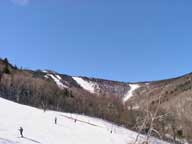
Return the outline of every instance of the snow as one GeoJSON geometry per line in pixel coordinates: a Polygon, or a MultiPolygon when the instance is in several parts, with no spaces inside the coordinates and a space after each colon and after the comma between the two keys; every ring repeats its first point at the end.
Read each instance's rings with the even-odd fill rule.
{"type": "Polygon", "coordinates": [[[133,92],[140,87],[138,84],[129,84],[130,88],[130,89],[126,95],[125,96],[123,100],[125,102],[133,96],[133,92]]]}
{"type": "Polygon", "coordinates": [[[55,75],[58,80],[62,80],[62,79],[59,75],[55,75]]]}
{"type": "Polygon", "coordinates": [[[47,79],[49,79],[49,77],[47,75],[43,76],[47,79]]]}
{"type": "Polygon", "coordinates": [[[138,110],[140,107],[137,105],[133,105],[135,106],[128,106],[128,109],[131,110],[138,110]]]}
{"type": "Polygon", "coordinates": [[[56,73],[52,74],[50,73],[46,70],[42,70],[43,73],[47,73],[46,74],[44,77],[48,79],[50,77],[51,77],[60,89],[69,88],[61,82],[62,80],[62,78],[57,74],[56,73]]]}
{"type": "MultiPolygon", "coordinates": [[[[22,105],[0,98],[0,144],[61,144],[125,144],[132,143],[135,139],[138,133],[131,131],[124,128],[113,125],[111,123],[95,118],[75,114],[65,113],[50,111],[43,112],[43,110],[27,106],[22,105]],[[21,138],[18,130],[21,125],[24,130],[23,132],[24,138],[21,138]],[[57,124],[54,124],[54,118],[57,117],[57,124]],[[111,135],[110,130],[113,129],[113,133],[111,135]],[[77,119],[76,124],[73,119],[77,119]]],[[[165,142],[158,140],[154,138],[151,138],[151,144],[166,144],[165,142]]],[[[141,142],[145,136],[140,136],[140,140],[141,142]]]]}
{"type": "Polygon", "coordinates": [[[93,82],[89,82],[79,77],[72,77],[82,88],[90,92],[91,93],[95,93],[95,88],[96,88],[100,87],[95,83],[93,82]]]}
{"type": "Polygon", "coordinates": [[[62,78],[58,75],[48,74],[44,76],[47,78],[47,76],[51,77],[55,82],[59,88],[63,89],[64,88],[69,88],[61,82],[62,78]]]}
{"type": "Polygon", "coordinates": [[[42,70],[43,73],[48,73],[48,71],[46,70],[42,70]]]}

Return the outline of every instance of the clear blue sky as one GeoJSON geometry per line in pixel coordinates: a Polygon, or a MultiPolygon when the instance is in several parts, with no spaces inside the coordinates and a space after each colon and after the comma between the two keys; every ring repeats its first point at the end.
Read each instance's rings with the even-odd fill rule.
{"type": "Polygon", "coordinates": [[[34,69],[51,69],[63,73],[73,75],[79,75],[103,78],[122,81],[136,81],[155,80],[178,76],[192,71],[192,0],[1,0],[0,5],[0,57],[7,57],[12,63],[25,68],[34,69]]]}

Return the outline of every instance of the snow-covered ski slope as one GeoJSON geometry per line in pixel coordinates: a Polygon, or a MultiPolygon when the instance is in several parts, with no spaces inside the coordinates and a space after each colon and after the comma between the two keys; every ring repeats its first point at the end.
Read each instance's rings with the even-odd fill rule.
{"type": "MultiPolygon", "coordinates": [[[[134,132],[121,127],[115,126],[108,122],[95,118],[74,114],[65,113],[50,111],[43,112],[43,110],[27,106],[22,105],[0,98],[0,144],[61,144],[131,144],[138,135],[134,132]],[[24,130],[24,138],[21,138],[18,130],[21,125],[24,130]],[[54,124],[54,118],[57,117],[57,124],[54,124]],[[111,129],[114,130],[112,134],[110,133],[111,129]],[[75,123],[74,119],[78,120],[75,123]]],[[[160,141],[153,138],[153,144],[164,144],[165,142],[160,141]]],[[[140,137],[143,139],[143,136],[140,137]]]]}
{"type": "Polygon", "coordinates": [[[126,95],[125,96],[123,100],[125,102],[133,96],[133,92],[140,87],[138,84],[129,84],[130,88],[130,89],[126,95]]]}
{"type": "Polygon", "coordinates": [[[89,82],[83,79],[84,78],[76,77],[72,77],[81,87],[91,93],[95,93],[95,89],[99,87],[96,83],[92,82],[89,82]]]}

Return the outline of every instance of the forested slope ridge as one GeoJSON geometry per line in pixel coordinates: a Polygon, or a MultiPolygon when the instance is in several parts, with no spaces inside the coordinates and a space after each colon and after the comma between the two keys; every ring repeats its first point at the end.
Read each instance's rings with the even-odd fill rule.
{"type": "Polygon", "coordinates": [[[40,70],[34,71],[21,69],[14,66],[6,59],[0,59],[0,96],[7,99],[23,104],[34,106],[46,110],[48,109],[67,112],[79,113],[100,118],[111,121],[118,124],[140,132],[149,134],[165,139],[184,139],[190,141],[192,138],[191,128],[192,122],[192,74],[188,74],[180,77],[166,80],[147,82],[130,83],[113,81],[86,77],[74,77],[62,74],[49,70],[40,70]]]}

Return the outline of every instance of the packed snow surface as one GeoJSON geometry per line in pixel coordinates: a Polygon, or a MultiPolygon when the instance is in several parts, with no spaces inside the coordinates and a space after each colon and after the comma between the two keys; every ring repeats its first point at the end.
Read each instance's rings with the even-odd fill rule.
{"type": "Polygon", "coordinates": [[[69,88],[61,82],[62,80],[62,79],[59,75],[55,74],[56,75],[50,74],[45,75],[46,79],[47,77],[51,77],[55,82],[59,88],[63,89],[64,88],[69,88]]]}
{"type": "Polygon", "coordinates": [[[99,87],[98,86],[97,84],[93,82],[89,82],[79,77],[73,77],[74,80],[84,89],[90,92],[91,93],[95,93],[95,89],[99,87]]]}
{"type": "Polygon", "coordinates": [[[55,74],[52,74],[50,73],[46,70],[42,70],[43,73],[45,73],[47,74],[43,77],[48,78],[50,78],[48,77],[52,78],[57,85],[60,89],[69,88],[61,82],[62,80],[62,79],[59,75],[55,74]]]}
{"type": "Polygon", "coordinates": [[[46,70],[42,70],[43,73],[48,73],[48,71],[46,70]]]}
{"type": "MultiPolygon", "coordinates": [[[[95,118],[74,114],[65,113],[50,111],[45,111],[35,108],[18,104],[4,99],[0,98],[0,144],[128,144],[134,141],[137,135],[138,134],[134,132],[121,127],[115,126],[108,122],[95,118]],[[21,138],[18,130],[21,125],[24,130],[23,132],[24,138],[21,138]],[[54,124],[54,118],[57,117],[57,124],[54,124]],[[112,129],[113,133],[109,133],[112,129]]],[[[156,139],[152,138],[151,141],[154,144],[164,144],[165,142],[160,141],[156,139]]],[[[140,136],[140,140],[143,140],[144,136],[140,136]]]]}
{"type": "Polygon", "coordinates": [[[133,92],[140,87],[138,84],[129,84],[130,88],[130,89],[126,95],[125,96],[123,100],[125,102],[133,96],[133,92]]]}

